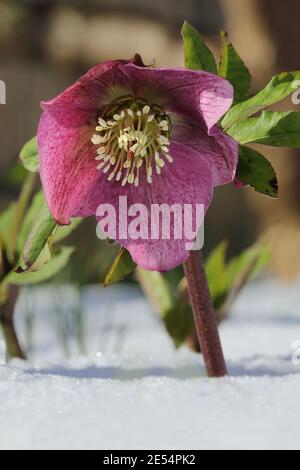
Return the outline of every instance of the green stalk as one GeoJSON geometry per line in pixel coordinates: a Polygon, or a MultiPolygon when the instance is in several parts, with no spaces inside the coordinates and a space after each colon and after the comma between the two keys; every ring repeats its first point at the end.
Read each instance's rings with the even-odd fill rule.
{"type": "Polygon", "coordinates": [[[8,288],[8,293],[7,298],[4,304],[0,305],[0,323],[2,328],[5,341],[6,345],[7,355],[9,358],[13,358],[26,359],[26,356],[22,349],[18,339],[14,324],[14,314],[15,308],[19,295],[19,287],[15,285],[10,285],[8,288]]]}
{"type": "Polygon", "coordinates": [[[167,283],[161,274],[157,272],[153,272],[147,271],[137,267],[135,273],[136,273],[136,277],[140,285],[146,296],[150,301],[155,311],[159,316],[163,317],[165,312],[172,308],[174,304],[174,299],[172,294],[167,283]]]}
{"type": "Polygon", "coordinates": [[[8,251],[8,255],[12,263],[14,262],[14,258],[15,252],[17,245],[17,240],[20,229],[22,225],[25,214],[27,208],[34,190],[35,185],[37,178],[37,174],[30,173],[24,183],[19,197],[17,201],[13,220],[10,227],[10,231],[8,251]]]}

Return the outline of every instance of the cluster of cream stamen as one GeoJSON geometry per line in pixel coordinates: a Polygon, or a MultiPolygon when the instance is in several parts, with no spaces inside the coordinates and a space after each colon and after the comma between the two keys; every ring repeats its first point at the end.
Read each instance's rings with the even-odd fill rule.
{"type": "Polygon", "coordinates": [[[117,180],[123,187],[127,184],[133,184],[138,188],[140,180],[140,171],[145,170],[148,183],[152,184],[153,173],[160,175],[166,162],[172,163],[173,159],[169,152],[170,143],[171,121],[162,108],[156,105],[150,106],[143,100],[136,100],[131,97],[126,97],[108,106],[102,117],[98,119],[97,133],[93,135],[92,142],[98,147],[96,160],[100,162],[97,168],[107,175],[108,181],[117,180]]]}

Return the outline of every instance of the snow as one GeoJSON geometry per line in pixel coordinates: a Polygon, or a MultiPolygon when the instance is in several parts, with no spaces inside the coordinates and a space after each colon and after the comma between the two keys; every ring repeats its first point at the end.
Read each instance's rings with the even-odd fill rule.
{"type": "Polygon", "coordinates": [[[17,307],[17,322],[22,341],[30,352],[30,361],[24,362],[15,360],[5,365],[3,343],[0,342],[0,449],[161,449],[300,450],[300,363],[299,359],[300,321],[300,302],[299,281],[285,285],[274,279],[252,284],[244,292],[234,306],[231,317],[221,328],[222,339],[231,374],[227,379],[206,379],[200,356],[192,353],[185,348],[175,351],[160,322],[138,289],[124,285],[104,290],[99,287],[87,288],[82,295],[82,313],[77,291],[66,286],[62,289],[47,287],[25,291],[17,307]]]}

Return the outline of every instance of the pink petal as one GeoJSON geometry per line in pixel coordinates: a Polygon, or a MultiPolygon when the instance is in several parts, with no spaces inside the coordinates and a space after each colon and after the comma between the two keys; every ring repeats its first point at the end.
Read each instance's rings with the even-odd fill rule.
{"type": "Polygon", "coordinates": [[[133,63],[142,64],[138,59],[139,56],[135,56],[132,60],[128,61],[117,60],[105,62],[95,66],[91,69],[71,86],[52,100],[41,102],[42,110],[49,110],[54,105],[70,105],[74,107],[80,107],[87,108],[91,110],[97,110],[117,97],[128,94],[131,90],[131,85],[127,78],[118,67],[121,64],[133,63]]]}
{"type": "MultiPolygon", "coordinates": [[[[196,226],[195,212],[196,204],[204,204],[203,217],[212,197],[213,188],[210,169],[203,158],[190,149],[180,144],[172,144],[171,149],[174,160],[174,164],[166,164],[160,176],[154,175],[152,185],[148,184],[143,173],[138,189],[131,185],[120,188],[118,183],[103,181],[97,197],[103,204],[111,204],[119,211],[119,196],[128,196],[128,207],[133,204],[143,204],[150,210],[151,204],[166,204],[170,207],[174,204],[180,204],[182,208],[184,204],[191,204],[193,208],[193,221],[195,232],[199,229],[203,221],[202,217],[196,226]]],[[[186,247],[186,242],[192,243],[184,237],[180,240],[163,240],[161,236],[159,240],[140,240],[124,239],[117,236],[118,241],[129,250],[135,262],[144,269],[163,272],[175,268],[187,259],[189,252],[186,247]]],[[[117,234],[122,220],[117,219],[117,234]]],[[[111,233],[109,237],[114,238],[115,233],[111,233]]],[[[128,224],[133,219],[129,217],[128,224]]],[[[175,230],[173,224],[171,232],[175,230]]],[[[148,229],[150,234],[150,223],[148,229]]]]}
{"type": "Polygon", "coordinates": [[[191,119],[183,119],[177,116],[173,118],[173,122],[172,141],[181,142],[187,147],[192,149],[204,156],[207,164],[211,169],[214,187],[232,182],[235,176],[238,159],[238,143],[229,137],[216,126],[211,129],[211,135],[209,136],[206,131],[202,128],[200,123],[191,119]]]}
{"type": "Polygon", "coordinates": [[[215,141],[220,151],[222,156],[221,160],[215,160],[215,166],[212,170],[215,176],[215,185],[223,185],[232,182],[235,178],[238,161],[239,146],[237,141],[236,141],[227,135],[220,129],[216,126],[212,129],[211,134],[215,141]]]}
{"type": "Polygon", "coordinates": [[[144,66],[140,57],[136,56],[130,61],[115,60],[103,63],[92,68],[74,84],[57,97],[47,102],[42,103],[43,110],[48,110],[54,104],[67,104],[92,109],[99,109],[114,99],[127,94],[133,94],[149,99],[149,103],[156,103],[165,106],[166,110],[204,121],[209,131],[229,109],[233,101],[233,88],[229,82],[216,75],[201,71],[192,71],[184,69],[164,69],[148,68],[144,66]]]}
{"type": "Polygon", "coordinates": [[[201,71],[194,71],[177,68],[141,68],[131,63],[119,65],[119,69],[127,76],[134,89],[136,96],[141,96],[164,106],[167,111],[182,114],[189,117],[204,122],[209,131],[232,106],[234,93],[232,85],[226,80],[216,75],[201,71]]]}
{"type": "Polygon", "coordinates": [[[49,209],[59,224],[69,224],[71,215],[89,216],[95,214],[95,207],[91,208],[85,201],[97,179],[102,177],[96,168],[97,164],[94,159],[96,155],[96,147],[90,142],[95,128],[88,125],[89,113],[81,109],[74,110],[59,106],[53,106],[50,112],[44,112],[41,118],[38,131],[38,141],[40,164],[40,175],[49,209]]]}

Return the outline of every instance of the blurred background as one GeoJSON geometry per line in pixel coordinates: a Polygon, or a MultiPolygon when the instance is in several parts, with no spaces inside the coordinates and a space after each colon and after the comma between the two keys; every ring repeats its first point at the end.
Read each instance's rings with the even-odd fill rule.
{"type": "MultiPolygon", "coordinates": [[[[295,0],[280,1],[254,0],[162,0],[0,0],[0,79],[7,83],[7,104],[0,107],[0,211],[17,195],[24,175],[17,163],[19,151],[23,144],[35,134],[40,113],[39,101],[52,98],[70,84],[94,64],[108,59],[129,58],[137,52],[141,53],[147,64],[155,59],[157,66],[183,66],[183,55],[180,31],[184,19],[188,19],[202,33],[217,56],[219,48],[219,30],[226,29],[229,33],[232,41],[254,76],[253,91],[266,83],[275,72],[287,69],[300,69],[300,56],[298,50],[300,32],[296,19],[300,17],[300,2],[295,0]]],[[[262,236],[271,248],[273,270],[283,276],[292,276],[300,272],[300,236],[299,208],[300,152],[272,149],[265,152],[272,161],[278,173],[280,185],[280,198],[276,201],[268,199],[247,189],[238,191],[230,186],[218,189],[206,220],[206,238],[205,251],[209,252],[222,239],[230,240],[229,254],[236,254],[262,236]]],[[[64,273],[65,278],[82,284],[101,281],[113,259],[116,249],[108,250],[95,236],[95,220],[84,221],[70,242],[80,246],[73,258],[71,269],[64,273]]]]}

